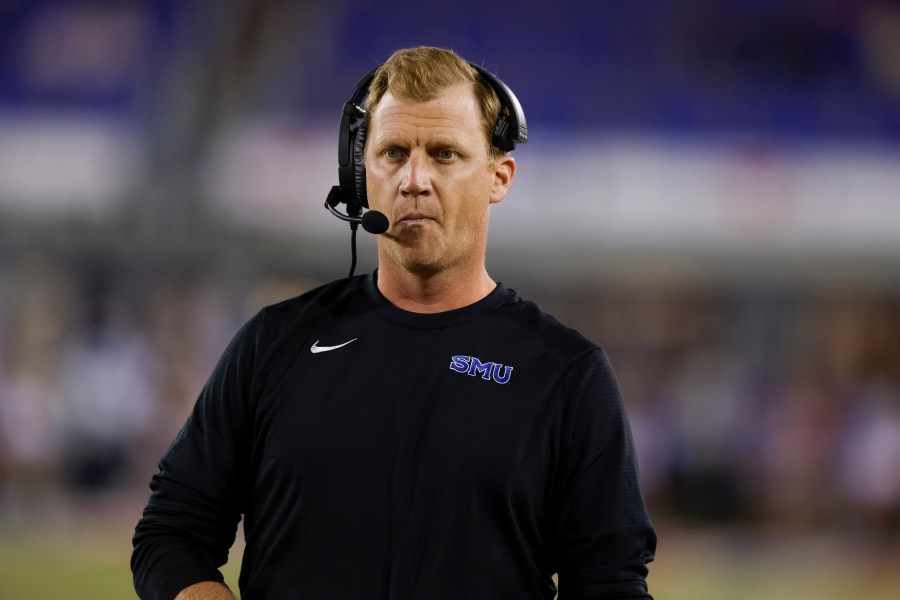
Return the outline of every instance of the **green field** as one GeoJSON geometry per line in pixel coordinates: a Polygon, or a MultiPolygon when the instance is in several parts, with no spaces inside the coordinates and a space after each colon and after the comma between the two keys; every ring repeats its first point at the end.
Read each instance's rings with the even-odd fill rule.
{"type": "MultiPolygon", "coordinates": [[[[660,531],[660,544],[657,561],[651,565],[650,587],[657,600],[807,600],[895,600],[900,597],[900,553],[897,548],[860,546],[829,536],[761,537],[731,533],[663,527],[660,531]]],[[[117,525],[94,518],[90,524],[0,529],[0,600],[80,599],[105,600],[135,598],[129,568],[131,525],[117,525]]],[[[239,548],[226,569],[227,579],[235,590],[239,548]]]]}

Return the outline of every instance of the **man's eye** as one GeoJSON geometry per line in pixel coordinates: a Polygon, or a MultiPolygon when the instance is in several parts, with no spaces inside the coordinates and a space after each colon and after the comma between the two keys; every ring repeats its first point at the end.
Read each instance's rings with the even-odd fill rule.
{"type": "Polygon", "coordinates": [[[437,153],[437,157],[442,160],[450,160],[454,159],[457,155],[456,151],[450,150],[442,150],[437,153]]]}
{"type": "Polygon", "coordinates": [[[384,156],[390,159],[396,159],[402,157],[400,150],[396,148],[390,148],[384,151],[384,156]]]}

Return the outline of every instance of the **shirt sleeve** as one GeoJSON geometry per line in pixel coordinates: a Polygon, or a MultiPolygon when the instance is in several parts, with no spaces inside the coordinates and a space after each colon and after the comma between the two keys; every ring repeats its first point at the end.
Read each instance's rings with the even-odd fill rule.
{"type": "Polygon", "coordinates": [[[159,464],[159,469],[150,482],[151,495],[134,532],[131,564],[136,592],[144,600],[170,600],[187,586],[204,581],[224,581],[219,569],[226,562],[243,509],[248,488],[248,468],[252,447],[250,400],[254,372],[263,329],[263,314],[260,313],[241,328],[229,344],[203,389],[189,417],[159,464]]]}
{"type": "Polygon", "coordinates": [[[629,425],[616,379],[606,353],[598,349],[580,358],[563,375],[566,412],[563,422],[563,445],[552,495],[550,537],[559,578],[559,596],[565,600],[638,599],[652,600],[646,584],[647,564],[654,559],[656,536],[649,519],[639,487],[637,464],[629,425]]]}

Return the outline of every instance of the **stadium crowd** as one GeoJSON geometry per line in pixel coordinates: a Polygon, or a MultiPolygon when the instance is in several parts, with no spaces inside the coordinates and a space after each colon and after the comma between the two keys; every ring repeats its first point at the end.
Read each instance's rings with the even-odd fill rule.
{"type": "MultiPolygon", "coordinates": [[[[614,361],[631,415],[645,492],[654,517],[710,524],[750,524],[802,529],[827,527],[895,539],[900,527],[900,296],[828,289],[741,290],[698,286],[680,289],[648,285],[546,290],[540,299],[550,310],[606,347],[614,361]]],[[[243,321],[262,306],[310,289],[317,282],[290,274],[247,275],[167,270],[154,273],[106,263],[75,266],[46,256],[0,262],[0,496],[0,518],[10,519],[39,507],[42,494],[82,497],[137,491],[143,494],[158,458],[188,412],[205,379],[231,335],[243,321]]]]}

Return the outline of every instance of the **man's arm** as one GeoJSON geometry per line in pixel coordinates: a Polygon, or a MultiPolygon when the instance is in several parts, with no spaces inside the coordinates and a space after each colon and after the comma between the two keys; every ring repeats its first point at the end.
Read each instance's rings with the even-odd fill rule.
{"type": "MultiPolygon", "coordinates": [[[[219,568],[227,562],[229,550],[234,542],[237,527],[247,502],[249,460],[252,450],[249,416],[256,357],[263,325],[261,313],[245,325],[230,343],[200,395],[190,416],[160,463],[158,473],[153,476],[150,485],[152,493],[135,530],[131,563],[136,591],[141,598],[173,598],[198,583],[219,583],[223,581],[219,568]]],[[[229,591],[220,585],[217,593],[229,591]]]]}
{"type": "Polygon", "coordinates": [[[647,563],[653,560],[656,538],[639,489],[637,467],[630,429],[617,382],[605,353],[599,350],[584,356],[568,369],[564,377],[566,396],[565,439],[552,506],[552,550],[559,577],[559,594],[561,598],[576,598],[582,600],[612,600],[631,599],[652,600],[646,585],[647,563]]]}
{"type": "Polygon", "coordinates": [[[176,596],[175,600],[235,600],[233,595],[228,587],[223,584],[215,582],[203,582],[192,585],[185,589],[176,596]]]}

